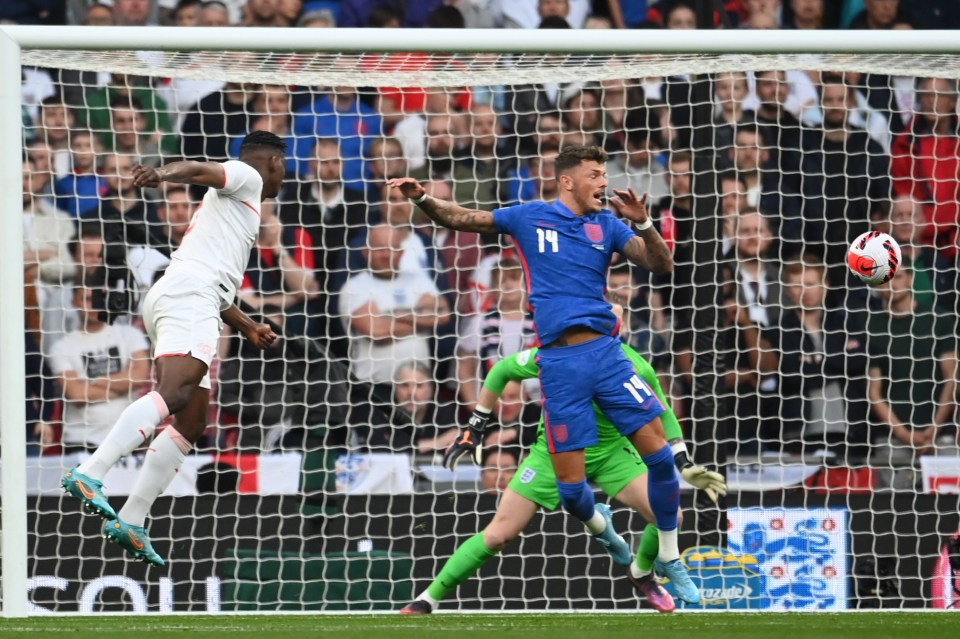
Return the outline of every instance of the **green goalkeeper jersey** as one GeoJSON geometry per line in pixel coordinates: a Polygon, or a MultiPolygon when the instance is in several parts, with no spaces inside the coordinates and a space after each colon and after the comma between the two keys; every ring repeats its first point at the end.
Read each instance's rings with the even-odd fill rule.
{"type": "MultiPolygon", "coordinates": [[[[484,382],[484,387],[500,396],[508,382],[538,377],[539,369],[536,361],[537,347],[517,353],[500,361],[490,370],[484,382]]],[[[646,360],[627,344],[621,344],[624,354],[631,360],[637,373],[654,391],[666,409],[661,418],[668,441],[683,437],[679,423],[664,395],[654,369],[646,360]]],[[[586,449],[587,464],[597,458],[607,455],[609,451],[622,445],[623,436],[594,402],[599,439],[598,444],[586,449]]],[[[542,416],[538,428],[538,436],[533,448],[542,447],[544,451],[548,451],[542,416]]]]}

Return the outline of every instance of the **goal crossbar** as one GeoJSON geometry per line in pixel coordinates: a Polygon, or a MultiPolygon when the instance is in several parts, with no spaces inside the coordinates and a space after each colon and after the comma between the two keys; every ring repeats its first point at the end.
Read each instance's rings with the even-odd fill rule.
{"type": "Polygon", "coordinates": [[[879,32],[871,31],[834,31],[722,30],[713,31],[595,30],[562,31],[554,30],[528,30],[518,39],[516,30],[404,29],[333,29],[325,30],[266,28],[253,30],[206,27],[100,27],[3,25],[0,30],[22,49],[209,51],[281,51],[361,53],[369,52],[528,53],[589,54],[741,54],[830,53],[865,54],[874,53],[919,54],[947,54],[960,52],[960,42],[953,30],[879,32]]]}

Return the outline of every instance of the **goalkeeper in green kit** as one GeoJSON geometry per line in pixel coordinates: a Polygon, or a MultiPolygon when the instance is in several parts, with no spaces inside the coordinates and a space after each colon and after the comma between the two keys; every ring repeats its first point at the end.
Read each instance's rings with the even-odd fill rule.
{"type": "MultiPolygon", "coordinates": [[[[502,496],[493,520],[485,529],[462,544],[445,564],[439,574],[426,590],[401,610],[402,615],[430,614],[442,599],[470,577],[523,531],[540,507],[553,511],[559,506],[560,500],[541,418],[537,440],[502,496]]],[[[646,466],[628,439],[623,437],[596,406],[599,443],[586,449],[586,475],[607,494],[638,512],[649,522],[654,521],[647,494],[646,466]]],[[[539,371],[536,359],[537,349],[528,349],[500,361],[490,370],[484,382],[475,413],[446,453],[443,464],[451,466],[468,453],[479,459],[483,431],[499,396],[508,382],[537,377],[539,371]]],[[[653,368],[632,348],[624,343],[623,352],[633,363],[637,373],[655,392],[666,409],[661,417],[667,438],[675,454],[675,462],[686,482],[706,491],[713,501],[727,490],[722,476],[690,462],[682,438],[682,432],[676,417],[666,400],[653,368]]],[[[654,578],[652,569],[658,553],[657,528],[649,523],[643,534],[635,562],[627,558],[628,578],[638,594],[642,594],[655,609],[661,612],[671,612],[676,608],[672,597],[654,578]]]]}

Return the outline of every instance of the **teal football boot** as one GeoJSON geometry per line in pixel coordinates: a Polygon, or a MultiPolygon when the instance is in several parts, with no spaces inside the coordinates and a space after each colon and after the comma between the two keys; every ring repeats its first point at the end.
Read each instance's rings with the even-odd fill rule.
{"type": "Polygon", "coordinates": [[[655,563],[655,571],[660,575],[667,578],[674,586],[677,597],[688,604],[698,604],[701,600],[700,592],[698,588],[691,579],[685,566],[680,559],[676,559],[668,562],[662,562],[658,559],[655,563]]]}
{"type": "Polygon", "coordinates": [[[80,500],[83,508],[105,519],[116,519],[117,515],[115,511],[108,501],[102,489],[103,485],[101,481],[95,480],[79,472],[75,467],[61,478],[61,487],[67,492],[80,500]]]}
{"type": "Polygon", "coordinates": [[[596,504],[595,508],[603,517],[606,521],[606,527],[602,533],[592,536],[596,541],[602,545],[611,556],[614,562],[622,566],[629,566],[632,561],[632,554],[628,545],[622,537],[614,529],[610,507],[605,504],[596,504]]]}
{"type": "Polygon", "coordinates": [[[117,518],[104,523],[103,530],[104,538],[122,547],[135,559],[160,567],[165,566],[165,561],[153,548],[150,540],[144,527],[130,525],[117,518]]]}

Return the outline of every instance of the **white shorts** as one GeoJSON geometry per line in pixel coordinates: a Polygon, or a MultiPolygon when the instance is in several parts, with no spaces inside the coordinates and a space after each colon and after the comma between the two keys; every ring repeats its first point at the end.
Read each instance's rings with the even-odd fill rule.
{"type": "Polygon", "coordinates": [[[200,388],[211,389],[209,367],[216,352],[217,342],[223,326],[220,316],[220,300],[216,293],[201,284],[181,274],[167,273],[152,287],[144,299],[144,321],[151,344],[154,358],[189,355],[205,363],[209,369],[200,382],[200,388]]]}

